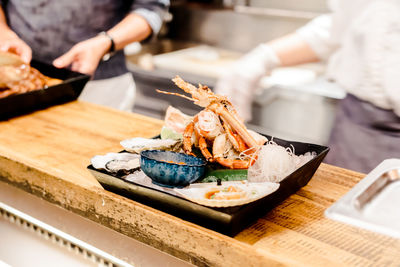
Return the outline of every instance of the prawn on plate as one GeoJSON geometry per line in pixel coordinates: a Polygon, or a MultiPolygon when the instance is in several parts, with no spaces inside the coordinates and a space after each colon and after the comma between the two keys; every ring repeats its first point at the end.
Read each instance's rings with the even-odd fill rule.
{"type": "Polygon", "coordinates": [[[183,135],[183,145],[185,153],[192,154],[192,147],[197,146],[208,162],[217,162],[226,167],[233,169],[246,169],[254,163],[257,151],[268,139],[250,130],[248,130],[232,105],[225,96],[215,94],[206,86],[200,84],[197,88],[193,85],[176,76],[173,80],[176,85],[192,97],[181,94],[156,90],[161,93],[179,96],[191,100],[195,104],[204,108],[204,109],[194,116],[186,126],[183,135]]]}

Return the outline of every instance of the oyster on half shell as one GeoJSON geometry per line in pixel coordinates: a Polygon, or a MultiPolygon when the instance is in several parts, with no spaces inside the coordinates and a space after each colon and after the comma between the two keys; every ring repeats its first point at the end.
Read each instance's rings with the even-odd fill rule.
{"type": "Polygon", "coordinates": [[[182,143],[178,140],[170,139],[156,139],[146,138],[136,137],[138,138],[133,138],[124,140],[119,143],[124,147],[124,149],[127,151],[134,153],[139,153],[144,150],[167,150],[178,151],[180,148],[182,143]]]}
{"type": "Polygon", "coordinates": [[[117,174],[118,175],[124,175],[132,173],[140,169],[140,155],[136,154],[128,153],[108,153],[105,155],[100,155],[94,156],[91,160],[92,166],[97,169],[104,170],[108,172],[117,174]]]}
{"type": "Polygon", "coordinates": [[[216,183],[197,183],[181,189],[174,189],[178,194],[191,201],[203,205],[213,207],[226,207],[242,205],[252,202],[268,195],[276,191],[279,187],[279,183],[266,182],[260,183],[250,183],[246,181],[231,181],[227,182],[223,182],[219,187],[216,183]]]}

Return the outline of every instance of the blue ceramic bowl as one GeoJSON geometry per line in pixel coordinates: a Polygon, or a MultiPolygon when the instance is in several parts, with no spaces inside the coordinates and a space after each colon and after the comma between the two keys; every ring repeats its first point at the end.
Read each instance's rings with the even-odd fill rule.
{"type": "Polygon", "coordinates": [[[161,186],[173,188],[174,187],[184,187],[204,176],[205,172],[206,161],[200,158],[177,152],[157,150],[147,150],[140,153],[141,156],[140,161],[141,168],[145,174],[151,178],[154,183],[161,186]]]}

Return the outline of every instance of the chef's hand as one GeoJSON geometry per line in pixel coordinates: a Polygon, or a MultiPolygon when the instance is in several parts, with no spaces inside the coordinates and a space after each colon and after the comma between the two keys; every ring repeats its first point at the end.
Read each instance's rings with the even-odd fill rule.
{"type": "Polygon", "coordinates": [[[251,111],[253,95],[259,86],[260,81],[264,75],[269,74],[272,69],[280,65],[280,60],[272,49],[267,44],[260,44],[255,48],[238,60],[218,81],[216,85],[215,92],[219,94],[228,96],[229,100],[230,100],[240,116],[246,121],[251,120],[251,111]]]}
{"type": "Polygon", "coordinates": [[[67,52],[53,61],[53,65],[59,68],[63,68],[69,66],[71,67],[71,70],[89,75],[93,75],[102,57],[106,54],[109,49],[111,45],[111,41],[105,36],[100,35],[90,39],[80,42],[75,45],[67,52]]]}
{"type": "Polygon", "coordinates": [[[0,51],[9,52],[16,54],[20,56],[24,62],[28,63],[31,61],[32,57],[32,51],[30,47],[12,31],[4,31],[0,33],[0,51]]]}

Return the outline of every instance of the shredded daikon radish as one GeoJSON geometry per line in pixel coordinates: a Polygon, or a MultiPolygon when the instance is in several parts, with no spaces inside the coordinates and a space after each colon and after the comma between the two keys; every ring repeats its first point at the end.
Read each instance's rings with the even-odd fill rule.
{"type": "Polygon", "coordinates": [[[285,148],[279,145],[272,141],[269,141],[266,145],[262,146],[258,152],[258,156],[255,162],[248,170],[248,182],[279,182],[297,169],[313,158],[317,154],[314,152],[308,152],[304,155],[298,156],[294,154],[294,147],[290,148],[285,148]]]}

